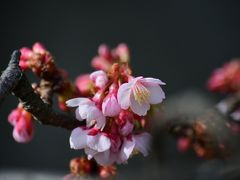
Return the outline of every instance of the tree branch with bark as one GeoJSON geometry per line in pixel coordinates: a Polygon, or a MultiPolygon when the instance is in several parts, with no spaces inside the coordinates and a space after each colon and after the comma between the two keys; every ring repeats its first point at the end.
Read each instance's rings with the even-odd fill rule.
{"type": "Polygon", "coordinates": [[[0,78],[0,98],[3,99],[6,95],[11,93],[17,97],[19,101],[23,106],[26,111],[30,112],[37,121],[45,125],[49,125],[53,126],[60,127],[71,130],[81,125],[80,121],[76,120],[73,116],[69,115],[70,114],[57,113],[53,110],[50,104],[45,102],[40,98],[39,94],[35,93],[29,81],[24,73],[19,66],[19,60],[21,53],[17,50],[15,50],[12,55],[9,63],[7,68],[3,72],[0,78]]]}

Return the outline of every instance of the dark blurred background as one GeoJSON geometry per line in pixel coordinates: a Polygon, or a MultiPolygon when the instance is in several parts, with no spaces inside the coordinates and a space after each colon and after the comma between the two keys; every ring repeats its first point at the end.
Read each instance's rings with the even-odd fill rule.
{"type": "MultiPolygon", "coordinates": [[[[9,0],[1,2],[0,9],[0,70],[2,71],[6,66],[12,51],[23,46],[30,46],[37,41],[42,42],[52,53],[56,58],[57,64],[68,71],[72,80],[79,74],[92,71],[90,64],[91,58],[96,55],[99,44],[106,43],[113,47],[122,42],[126,42],[131,48],[133,70],[135,75],[141,75],[159,78],[168,84],[164,89],[168,96],[188,88],[197,88],[204,91],[207,78],[213,69],[220,66],[226,61],[234,57],[240,57],[240,20],[240,1],[222,0],[211,1],[203,0],[195,0],[135,1],[107,1],[103,0],[97,1],[88,0],[56,1],[43,0],[39,1],[15,1],[9,0]]],[[[17,100],[9,95],[1,105],[0,110],[0,168],[13,168],[67,172],[69,159],[81,153],[70,149],[68,139],[70,133],[64,130],[47,126],[38,126],[34,140],[28,145],[17,144],[12,137],[12,128],[7,121],[7,116],[11,109],[16,108],[17,100]]],[[[141,159],[135,158],[129,161],[129,165],[120,167],[121,172],[134,174],[130,168],[140,171],[145,162],[141,159]]],[[[187,158],[178,161],[178,166],[174,165],[176,170],[181,163],[188,163],[187,158]]],[[[184,178],[194,179],[190,169],[184,178]]],[[[163,174],[162,179],[176,179],[163,174]]],[[[172,170],[170,165],[166,170],[172,170]]]]}

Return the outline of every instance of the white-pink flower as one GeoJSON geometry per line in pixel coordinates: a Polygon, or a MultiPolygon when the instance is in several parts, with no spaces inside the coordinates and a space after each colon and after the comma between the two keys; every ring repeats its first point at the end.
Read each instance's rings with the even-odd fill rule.
{"type": "Polygon", "coordinates": [[[140,152],[146,157],[150,148],[150,143],[151,135],[148,133],[143,133],[131,136],[129,139],[125,137],[122,141],[119,139],[112,140],[104,133],[95,128],[90,129],[86,129],[79,127],[73,130],[70,137],[70,148],[78,150],[83,149],[88,156],[88,160],[94,158],[97,162],[99,164],[104,166],[113,164],[115,162],[119,164],[126,163],[129,158],[135,149],[140,152]]]}
{"type": "Polygon", "coordinates": [[[106,96],[102,104],[102,110],[104,115],[106,116],[113,117],[119,114],[121,110],[120,105],[119,105],[115,94],[114,93],[110,93],[110,94],[106,96]]]}
{"type": "Polygon", "coordinates": [[[70,147],[73,149],[84,149],[86,154],[88,154],[88,159],[90,159],[94,157],[99,164],[103,165],[108,164],[106,161],[109,161],[109,150],[111,146],[111,142],[109,138],[103,133],[101,132],[97,129],[84,129],[80,127],[78,127],[73,130],[70,137],[70,147]]]}
{"type": "Polygon", "coordinates": [[[103,87],[107,84],[108,80],[107,74],[103,71],[101,70],[97,70],[99,71],[96,71],[90,74],[90,79],[94,82],[96,86],[100,88],[105,88],[103,87]]]}
{"type": "Polygon", "coordinates": [[[77,119],[81,121],[85,119],[86,119],[86,123],[87,127],[90,127],[94,125],[99,129],[103,129],[105,125],[106,121],[106,119],[102,112],[97,108],[94,102],[87,98],[76,98],[66,101],[67,106],[72,107],[78,107],[75,112],[76,116],[77,119]]]}
{"type": "Polygon", "coordinates": [[[150,104],[157,104],[162,102],[165,97],[165,94],[160,86],[161,85],[165,85],[165,83],[158,79],[152,78],[135,77],[127,83],[122,84],[119,89],[118,92],[118,96],[117,94],[118,101],[122,109],[127,109],[130,107],[133,112],[140,116],[143,116],[147,114],[147,112],[150,108],[150,104]]]}
{"type": "Polygon", "coordinates": [[[136,150],[140,152],[145,156],[147,156],[150,148],[150,144],[151,136],[150,134],[145,132],[137,135],[133,135],[130,139],[128,138],[124,138],[123,143],[121,147],[121,149],[118,155],[117,162],[119,164],[126,163],[133,151],[134,150],[136,150]]]}

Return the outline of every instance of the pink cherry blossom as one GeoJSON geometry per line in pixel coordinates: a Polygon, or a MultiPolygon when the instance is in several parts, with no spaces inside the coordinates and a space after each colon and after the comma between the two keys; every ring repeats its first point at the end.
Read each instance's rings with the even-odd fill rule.
{"type": "Polygon", "coordinates": [[[86,119],[87,128],[88,127],[90,127],[95,124],[95,128],[96,127],[100,129],[103,129],[105,125],[106,121],[106,119],[102,112],[97,108],[94,102],[87,98],[75,98],[67,101],[66,102],[67,106],[72,107],[78,107],[75,112],[76,118],[81,121],[85,119],[86,119]]]}
{"type": "Polygon", "coordinates": [[[120,151],[118,156],[117,163],[119,164],[126,163],[133,151],[134,150],[136,150],[140,152],[145,156],[147,156],[150,148],[150,142],[151,136],[150,134],[145,132],[146,133],[137,134],[139,135],[134,135],[130,138],[124,138],[124,140],[120,151]]]}
{"type": "Polygon", "coordinates": [[[106,163],[102,162],[107,159],[105,159],[101,157],[105,155],[106,152],[108,154],[111,146],[111,142],[109,138],[103,133],[96,129],[84,129],[80,127],[78,127],[73,130],[70,137],[70,147],[73,149],[84,149],[86,154],[88,154],[88,158],[91,159],[91,158],[95,158],[98,163],[102,165],[106,163]],[[90,131],[94,131],[94,133],[93,133],[90,131]]]}
{"type": "Polygon", "coordinates": [[[98,71],[96,71],[90,74],[90,79],[94,82],[96,86],[100,88],[104,88],[108,81],[108,79],[107,75],[104,71],[100,70],[98,71]]]}
{"type": "Polygon", "coordinates": [[[117,98],[118,96],[118,101],[122,109],[127,109],[130,107],[133,112],[140,116],[143,116],[147,114],[147,112],[150,108],[150,104],[157,104],[162,102],[165,97],[165,94],[160,86],[161,85],[165,85],[165,83],[158,79],[152,78],[135,77],[127,83],[122,84],[119,88],[117,98]]]}
{"type": "Polygon", "coordinates": [[[117,115],[118,115],[121,110],[120,105],[118,103],[116,95],[113,93],[109,93],[111,94],[108,94],[106,98],[104,100],[102,104],[102,110],[104,115],[106,116],[113,117],[117,115]]]}

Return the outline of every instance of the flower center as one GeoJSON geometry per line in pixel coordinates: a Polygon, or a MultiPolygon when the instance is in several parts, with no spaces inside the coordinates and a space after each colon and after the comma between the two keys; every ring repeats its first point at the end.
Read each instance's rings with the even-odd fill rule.
{"type": "Polygon", "coordinates": [[[149,90],[144,86],[140,83],[138,83],[134,86],[133,91],[134,97],[136,101],[140,104],[145,103],[143,102],[148,102],[148,101],[150,94],[149,90]]]}

